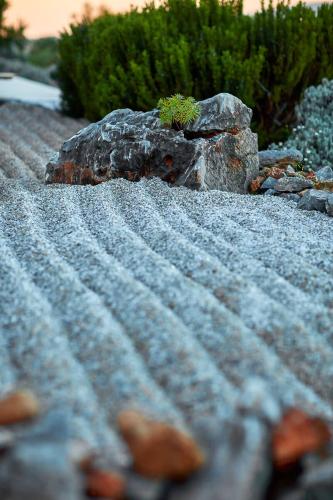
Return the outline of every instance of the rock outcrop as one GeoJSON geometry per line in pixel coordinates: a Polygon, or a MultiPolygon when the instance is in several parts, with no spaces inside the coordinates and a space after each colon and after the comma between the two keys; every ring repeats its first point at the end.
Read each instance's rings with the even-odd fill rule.
{"type": "Polygon", "coordinates": [[[229,94],[219,94],[214,97],[201,102],[201,116],[192,124],[181,132],[166,128],[161,124],[157,110],[145,113],[125,109],[113,111],[99,122],[88,126],[64,143],[60,151],[46,166],[46,183],[97,184],[119,177],[135,181],[143,177],[157,176],[170,183],[199,190],[217,189],[241,193],[247,192],[249,182],[258,175],[258,157],[257,136],[249,129],[252,111],[237,98],[229,94]]]}

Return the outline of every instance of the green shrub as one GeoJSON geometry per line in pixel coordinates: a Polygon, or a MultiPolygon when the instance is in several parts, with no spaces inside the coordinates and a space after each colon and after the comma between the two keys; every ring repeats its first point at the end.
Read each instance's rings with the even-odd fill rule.
{"type": "Polygon", "coordinates": [[[27,61],[31,64],[39,67],[46,68],[57,63],[58,61],[58,46],[57,39],[53,37],[46,37],[33,41],[32,45],[27,57],[27,61]]]}
{"type": "Polygon", "coordinates": [[[62,35],[59,46],[60,58],[58,77],[64,96],[64,109],[75,116],[83,115],[92,120],[99,119],[113,109],[127,107],[137,110],[147,110],[154,107],[159,96],[176,94],[191,95],[197,100],[210,97],[220,92],[229,92],[237,96],[254,109],[254,128],[258,131],[261,146],[273,141],[284,140],[288,134],[288,127],[294,118],[294,108],[308,85],[319,83],[323,76],[333,79],[333,4],[324,4],[315,11],[303,4],[291,7],[281,2],[274,10],[271,4],[253,16],[243,15],[241,0],[166,0],[160,7],[150,3],[140,12],[136,9],[124,14],[105,14],[93,20],[88,19],[72,25],[69,31],[62,35]]]}
{"type": "Polygon", "coordinates": [[[181,130],[184,126],[197,119],[200,115],[200,107],[193,97],[188,97],[186,98],[180,94],[176,94],[170,97],[159,99],[157,107],[160,111],[160,119],[163,124],[173,127],[177,130],[181,130]]]}

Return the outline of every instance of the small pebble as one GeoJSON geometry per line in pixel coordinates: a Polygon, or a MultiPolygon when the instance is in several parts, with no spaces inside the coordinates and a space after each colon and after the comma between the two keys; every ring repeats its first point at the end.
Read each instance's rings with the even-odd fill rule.
{"type": "Polygon", "coordinates": [[[91,470],[87,473],[86,482],[86,490],[87,494],[93,497],[100,497],[111,498],[114,500],[116,500],[124,498],[125,492],[125,482],[122,476],[116,472],[101,470],[91,470]]]}
{"type": "Polygon", "coordinates": [[[156,478],[184,479],[199,469],[204,463],[205,459],[202,451],[193,439],[187,434],[165,423],[152,420],[135,411],[124,411],[119,415],[118,422],[119,429],[129,448],[133,458],[135,470],[145,476],[156,478]]]}
{"type": "Polygon", "coordinates": [[[10,394],[0,401],[0,425],[8,425],[31,419],[39,414],[40,409],[39,402],[32,392],[22,390],[10,394]]]}
{"type": "Polygon", "coordinates": [[[279,424],[276,427],[273,436],[273,456],[274,462],[277,468],[282,468],[291,464],[295,463],[307,453],[317,451],[329,442],[331,435],[327,425],[322,419],[311,417],[301,410],[295,408],[289,410],[283,417],[279,424]]]}

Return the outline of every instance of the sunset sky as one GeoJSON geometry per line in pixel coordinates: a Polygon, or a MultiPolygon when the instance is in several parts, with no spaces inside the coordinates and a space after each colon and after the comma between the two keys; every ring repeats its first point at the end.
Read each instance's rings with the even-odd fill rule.
{"type": "MultiPolygon", "coordinates": [[[[86,0],[10,0],[10,7],[8,11],[7,19],[10,23],[14,23],[21,19],[28,27],[26,32],[28,36],[33,38],[50,35],[56,35],[69,24],[72,15],[81,12],[86,0]]],[[[131,4],[138,5],[143,5],[146,0],[90,0],[89,3],[97,8],[102,4],[114,12],[128,9],[131,4]]],[[[245,0],[245,12],[252,12],[258,8],[261,0],[245,0]]]]}

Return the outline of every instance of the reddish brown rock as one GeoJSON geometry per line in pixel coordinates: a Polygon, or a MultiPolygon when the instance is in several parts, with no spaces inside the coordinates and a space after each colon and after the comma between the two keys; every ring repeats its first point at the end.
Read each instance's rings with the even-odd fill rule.
{"type": "Polygon", "coordinates": [[[268,169],[267,170],[267,177],[272,177],[276,179],[279,179],[283,177],[285,173],[285,171],[283,168],[273,167],[268,169]]]}
{"type": "Polygon", "coordinates": [[[282,468],[297,462],[301,457],[307,453],[319,450],[330,441],[330,432],[327,424],[318,418],[311,417],[301,410],[297,409],[290,409],[283,417],[281,421],[275,429],[273,435],[273,456],[275,464],[277,468],[282,468]]]}
{"type": "Polygon", "coordinates": [[[81,185],[90,184],[95,185],[101,182],[98,177],[94,175],[92,170],[87,167],[83,168],[71,161],[67,161],[55,167],[53,174],[53,183],[78,184],[83,184],[81,185]]]}
{"type": "Polygon", "coordinates": [[[21,390],[10,394],[5,398],[0,401],[0,425],[7,425],[12,424],[30,419],[38,415],[40,410],[39,403],[34,394],[29,391],[25,391],[21,390]]]}
{"type": "Polygon", "coordinates": [[[315,172],[310,172],[306,173],[306,178],[312,180],[312,181],[316,181],[316,176],[315,172]]]}
{"type": "Polygon", "coordinates": [[[97,497],[108,498],[115,500],[119,500],[124,498],[125,492],[125,482],[123,478],[120,474],[110,471],[92,469],[87,473],[86,482],[86,490],[87,494],[93,497],[97,497]]]}
{"type": "Polygon", "coordinates": [[[333,192],[333,181],[326,180],[328,181],[320,181],[315,183],[315,189],[320,190],[331,192],[333,192]]]}
{"type": "Polygon", "coordinates": [[[265,179],[265,177],[263,176],[258,176],[256,179],[252,180],[249,186],[249,192],[252,193],[256,193],[260,188],[265,179]]]}
{"type": "Polygon", "coordinates": [[[204,463],[204,456],[202,451],[191,437],[185,433],[165,423],[155,421],[150,419],[135,411],[125,411],[119,415],[118,423],[120,431],[130,450],[133,458],[134,466],[137,472],[143,475],[156,478],[162,478],[179,480],[187,477],[199,469],[204,463]]]}

